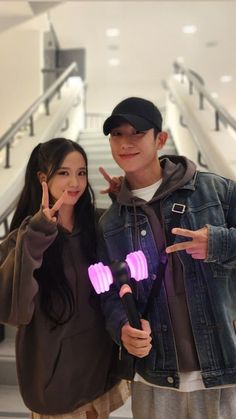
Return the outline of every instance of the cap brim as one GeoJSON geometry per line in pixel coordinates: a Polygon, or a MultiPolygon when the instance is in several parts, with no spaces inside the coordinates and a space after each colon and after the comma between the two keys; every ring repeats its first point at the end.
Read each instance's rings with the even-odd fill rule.
{"type": "Polygon", "coordinates": [[[110,133],[112,129],[116,128],[122,124],[122,123],[126,122],[133,126],[137,131],[144,131],[149,129],[154,128],[154,125],[149,121],[141,117],[135,115],[125,114],[120,114],[115,115],[111,115],[109,118],[108,117],[104,123],[103,128],[104,135],[108,135],[110,133]]]}

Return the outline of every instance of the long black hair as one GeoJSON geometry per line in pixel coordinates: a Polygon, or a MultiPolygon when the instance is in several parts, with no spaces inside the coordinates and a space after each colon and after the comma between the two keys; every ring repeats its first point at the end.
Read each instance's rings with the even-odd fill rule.
{"type": "MultiPolygon", "coordinates": [[[[94,193],[88,181],[88,165],[87,156],[83,148],[77,143],[64,138],[55,138],[38,145],[33,149],[26,168],[24,186],[22,191],[11,223],[10,230],[18,228],[24,219],[28,216],[33,216],[40,208],[42,197],[42,188],[38,178],[38,173],[41,172],[47,174],[47,182],[52,178],[66,157],[70,152],[77,151],[81,154],[84,159],[87,170],[87,185],[83,194],[74,207],[75,222],[80,232],[83,253],[88,263],[94,263],[96,256],[96,236],[95,213],[94,193]]],[[[54,241],[44,253],[41,267],[33,273],[39,285],[40,297],[40,305],[45,315],[52,320],[55,326],[63,324],[69,320],[74,312],[74,295],[64,272],[62,258],[63,240],[63,232],[59,229],[57,237],[54,241]]]]}

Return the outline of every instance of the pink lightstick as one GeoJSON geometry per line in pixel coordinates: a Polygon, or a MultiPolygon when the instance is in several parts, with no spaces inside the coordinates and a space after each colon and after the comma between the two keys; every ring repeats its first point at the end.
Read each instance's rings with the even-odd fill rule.
{"type": "Polygon", "coordinates": [[[104,266],[102,262],[89,266],[88,271],[89,277],[95,290],[99,294],[108,291],[115,279],[120,284],[120,290],[119,294],[122,300],[131,326],[136,328],[141,329],[140,318],[135,306],[135,301],[134,301],[131,288],[128,283],[129,278],[134,278],[137,282],[148,277],[148,272],[146,259],[144,253],[141,251],[136,251],[127,255],[125,261],[116,261],[111,264],[110,267],[104,266]]]}

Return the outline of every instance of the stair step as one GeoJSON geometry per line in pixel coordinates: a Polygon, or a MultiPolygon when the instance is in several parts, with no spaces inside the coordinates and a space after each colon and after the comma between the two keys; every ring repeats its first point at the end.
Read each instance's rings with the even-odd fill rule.
{"type": "Polygon", "coordinates": [[[25,406],[20,394],[18,386],[14,386],[0,385],[0,417],[1,419],[5,418],[9,419],[9,418],[13,419],[18,418],[29,418],[29,411],[26,406],[25,406]]]}
{"type": "Polygon", "coordinates": [[[6,386],[17,385],[18,382],[17,377],[16,367],[15,360],[15,342],[13,338],[6,338],[0,345],[0,384],[6,386]]]}
{"type": "MultiPolygon", "coordinates": [[[[102,153],[95,153],[97,154],[91,153],[87,153],[88,157],[88,161],[91,162],[97,161],[97,168],[99,163],[99,165],[107,164],[103,162],[106,161],[113,161],[111,156],[110,153],[106,152],[105,154],[104,150],[102,153]]],[[[112,164],[115,166],[115,163],[112,164]]]]}
{"type": "Polygon", "coordinates": [[[16,327],[8,325],[5,325],[5,337],[8,338],[15,339],[16,329],[16,327]]]}

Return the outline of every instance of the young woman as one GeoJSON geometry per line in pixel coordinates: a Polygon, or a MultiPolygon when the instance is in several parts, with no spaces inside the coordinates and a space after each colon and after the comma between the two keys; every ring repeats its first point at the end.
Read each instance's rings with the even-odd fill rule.
{"type": "Polygon", "coordinates": [[[93,193],[88,182],[87,169],[87,158],[83,149],[76,143],[63,138],[56,138],[36,146],[31,155],[26,169],[25,182],[11,225],[11,232],[8,237],[0,246],[0,322],[11,324],[18,326],[16,341],[16,361],[20,390],[25,404],[32,412],[32,419],[68,418],[107,419],[110,411],[120,407],[128,396],[128,390],[125,382],[120,382],[112,373],[112,360],[114,356],[114,346],[106,331],[98,299],[90,283],[87,272],[88,266],[96,261],[96,216],[93,193]]]}

